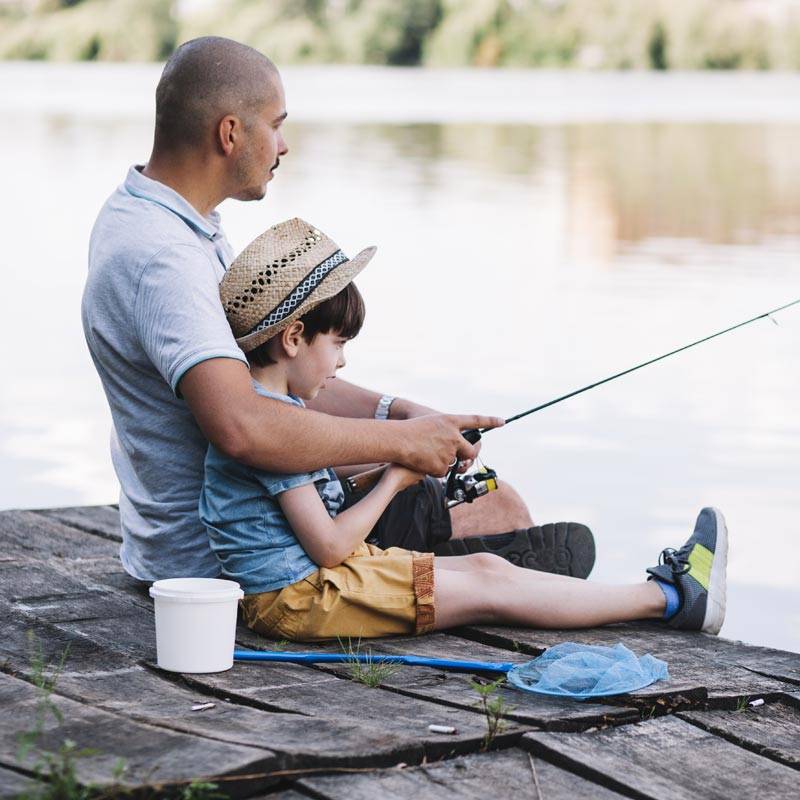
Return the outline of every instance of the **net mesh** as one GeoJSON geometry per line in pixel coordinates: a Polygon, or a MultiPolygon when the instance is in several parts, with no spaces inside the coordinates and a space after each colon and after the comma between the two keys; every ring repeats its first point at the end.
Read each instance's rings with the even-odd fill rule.
{"type": "Polygon", "coordinates": [[[513,668],[508,675],[509,682],[521,689],[533,692],[577,699],[583,699],[621,694],[637,690],[658,680],[665,680],[669,678],[667,663],[648,654],[638,657],[620,642],[612,647],[565,642],[554,646],[537,658],[513,668]]]}

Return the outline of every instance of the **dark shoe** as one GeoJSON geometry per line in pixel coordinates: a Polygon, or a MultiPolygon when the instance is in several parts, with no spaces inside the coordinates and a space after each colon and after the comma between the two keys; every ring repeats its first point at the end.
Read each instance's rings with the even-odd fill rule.
{"type": "Polygon", "coordinates": [[[435,548],[434,553],[439,556],[452,556],[483,552],[496,553],[517,566],[558,574],[582,578],[588,577],[595,563],[595,546],[593,536],[589,528],[583,524],[572,522],[559,522],[518,530],[508,533],[451,539],[435,548]]]}
{"type": "Polygon", "coordinates": [[[726,573],[728,544],[726,523],[720,511],[711,507],[702,509],[697,519],[693,534],[683,547],[678,550],[668,548],[662,551],[658,566],[647,569],[650,575],[676,587],[681,600],[681,607],[666,623],[672,627],[685,630],[698,630],[717,635],[724,621],[726,608],[726,573]]]}

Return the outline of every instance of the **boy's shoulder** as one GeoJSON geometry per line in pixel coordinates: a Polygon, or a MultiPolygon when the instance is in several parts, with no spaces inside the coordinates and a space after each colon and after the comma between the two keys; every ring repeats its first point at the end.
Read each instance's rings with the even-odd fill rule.
{"type": "MultiPolygon", "coordinates": [[[[209,444],[206,456],[205,491],[219,489],[220,482],[238,485],[239,490],[246,493],[245,485],[249,484],[260,492],[274,497],[283,492],[310,483],[339,481],[330,469],[326,468],[304,473],[295,473],[268,471],[236,461],[209,444]]],[[[293,395],[285,395],[270,391],[253,379],[252,384],[257,394],[284,402],[304,407],[303,400],[293,395]]]]}
{"type": "Polygon", "coordinates": [[[306,407],[302,399],[294,395],[277,393],[267,389],[254,378],[252,378],[251,381],[255,392],[261,396],[266,397],[302,407],[306,407]]]}

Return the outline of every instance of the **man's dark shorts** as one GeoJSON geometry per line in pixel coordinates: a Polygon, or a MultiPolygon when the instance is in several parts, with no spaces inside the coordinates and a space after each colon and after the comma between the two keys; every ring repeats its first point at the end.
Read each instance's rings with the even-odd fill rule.
{"type": "MultiPolygon", "coordinates": [[[[423,552],[431,552],[437,545],[450,539],[452,534],[452,525],[441,481],[427,476],[423,481],[405,489],[396,495],[381,516],[366,541],[383,549],[394,547],[423,552]]],[[[345,508],[362,498],[363,494],[349,496],[345,504],[345,508]]]]}

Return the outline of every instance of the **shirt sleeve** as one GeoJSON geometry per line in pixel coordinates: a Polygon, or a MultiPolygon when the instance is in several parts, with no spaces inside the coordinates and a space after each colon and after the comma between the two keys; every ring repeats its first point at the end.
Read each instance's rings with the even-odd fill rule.
{"type": "Polygon", "coordinates": [[[259,481],[268,495],[273,498],[289,490],[308,484],[326,483],[330,480],[326,469],[323,469],[308,473],[286,474],[269,473],[257,471],[256,472],[259,481]]]}
{"type": "Polygon", "coordinates": [[[156,368],[178,396],[179,381],[190,368],[207,359],[219,357],[233,358],[247,363],[244,355],[237,345],[222,308],[215,271],[204,251],[197,246],[177,244],[165,247],[153,256],[142,272],[134,304],[134,323],[141,345],[156,368]]]}

